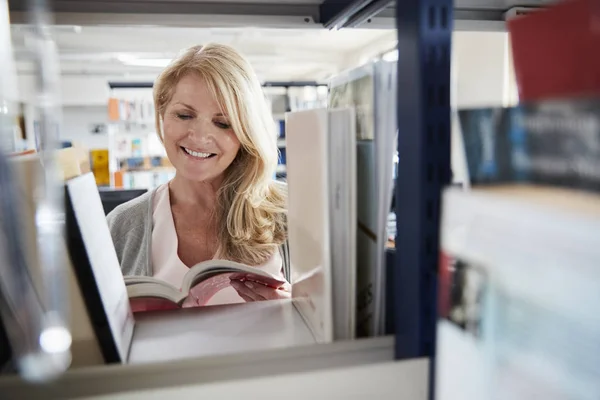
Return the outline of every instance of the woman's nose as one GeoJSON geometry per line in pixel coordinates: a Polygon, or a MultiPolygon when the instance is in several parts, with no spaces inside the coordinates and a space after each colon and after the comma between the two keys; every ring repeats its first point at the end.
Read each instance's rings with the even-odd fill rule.
{"type": "Polygon", "coordinates": [[[214,135],[214,131],[215,127],[211,120],[204,118],[196,118],[193,122],[189,128],[189,133],[194,139],[201,140],[208,140],[206,141],[212,140],[214,135]]]}

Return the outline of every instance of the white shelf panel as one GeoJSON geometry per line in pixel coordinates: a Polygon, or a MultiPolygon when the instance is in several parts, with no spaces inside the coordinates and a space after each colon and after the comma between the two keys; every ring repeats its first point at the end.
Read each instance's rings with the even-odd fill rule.
{"type": "MultiPolygon", "coordinates": [[[[27,385],[18,377],[0,377],[0,393],[3,398],[34,398],[57,399],[106,395],[113,400],[118,395],[123,396],[125,392],[146,391],[173,388],[165,393],[176,393],[181,386],[195,385],[195,389],[202,391],[216,385],[229,385],[234,381],[237,386],[231,385],[232,390],[239,390],[249,382],[264,377],[273,377],[276,383],[278,375],[292,383],[299,377],[309,375],[320,377],[326,370],[355,367],[361,369],[373,364],[381,365],[385,369],[389,368],[406,387],[400,391],[418,389],[419,393],[426,393],[428,360],[424,359],[398,364],[394,363],[394,336],[368,339],[293,347],[278,350],[254,351],[250,349],[242,353],[148,364],[106,366],[80,369],[66,373],[59,381],[50,386],[27,385]],[[410,385],[401,380],[406,373],[410,385]]],[[[283,391],[286,397],[290,394],[285,386],[264,386],[259,392],[253,391],[254,395],[283,391]]],[[[379,384],[376,375],[368,380],[359,380],[360,385],[370,386],[372,390],[387,390],[379,384]]],[[[344,393],[345,386],[337,387],[340,393],[344,393]]],[[[353,386],[347,386],[348,393],[352,394],[353,386]]],[[[427,397],[408,397],[404,397],[419,400],[427,397]]],[[[207,398],[230,398],[220,396],[207,398]]]]}
{"type": "Polygon", "coordinates": [[[425,358],[401,362],[391,362],[353,367],[313,371],[285,375],[281,374],[250,379],[241,379],[205,385],[198,384],[181,387],[116,394],[87,398],[98,400],[119,399],[123,400],[206,399],[236,398],[241,399],[269,398],[271,392],[281,392],[280,396],[288,400],[323,399],[396,399],[426,400],[428,392],[428,362],[425,358]]]}
{"type": "Polygon", "coordinates": [[[187,358],[193,358],[248,351],[252,349],[265,350],[313,344],[314,338],[290,300],[282,300],[184,309],[173,312],[143,313],[136,316],[136,324],[132,346],[130,352],[129,363],[133,364],[168,361],[187,358]]]}

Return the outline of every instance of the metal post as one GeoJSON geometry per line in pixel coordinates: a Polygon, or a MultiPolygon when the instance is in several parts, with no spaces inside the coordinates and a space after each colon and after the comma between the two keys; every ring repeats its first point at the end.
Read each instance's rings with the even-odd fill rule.
{"type": "MultiPolygon", "coordinates": [[[[450,68],[451,38],[453,27],[453,2],[449,0],[404,0],[396,2],[396,17],[398,40],[398,149],[399,157],[396,192],[397,236],[396,243],[396,264],[394,276],[395,300],[396,358],[401,359],[430,356],[430,383],[434,383],[437,281],[441,189],[450,182],[450,68]]],[[[429,397],[433,396],[432,385],[429,397]]]]}

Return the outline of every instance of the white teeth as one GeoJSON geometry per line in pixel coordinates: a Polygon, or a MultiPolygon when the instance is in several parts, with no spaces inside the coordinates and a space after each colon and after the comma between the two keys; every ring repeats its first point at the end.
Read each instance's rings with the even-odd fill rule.
{"type": "Polygon", "coordinates": [[[210,154],[212,153],[208,153],[196,152],[184,147],[183,147],[186,152],[191,155],[198,158],[207,158],[212,155],[210,154]]]}

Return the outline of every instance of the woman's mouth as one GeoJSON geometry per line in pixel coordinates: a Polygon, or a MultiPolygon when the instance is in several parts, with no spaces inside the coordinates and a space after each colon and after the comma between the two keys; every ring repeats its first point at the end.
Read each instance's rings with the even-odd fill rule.
{"type": "Polygon", "coordinates": [[[190,156],[199,159],[206,159],[211,158],[217,154],[213,154],[215,153],[199,152],[195,151],[182,146],[180,146],[182,150],[190,156]]]}

